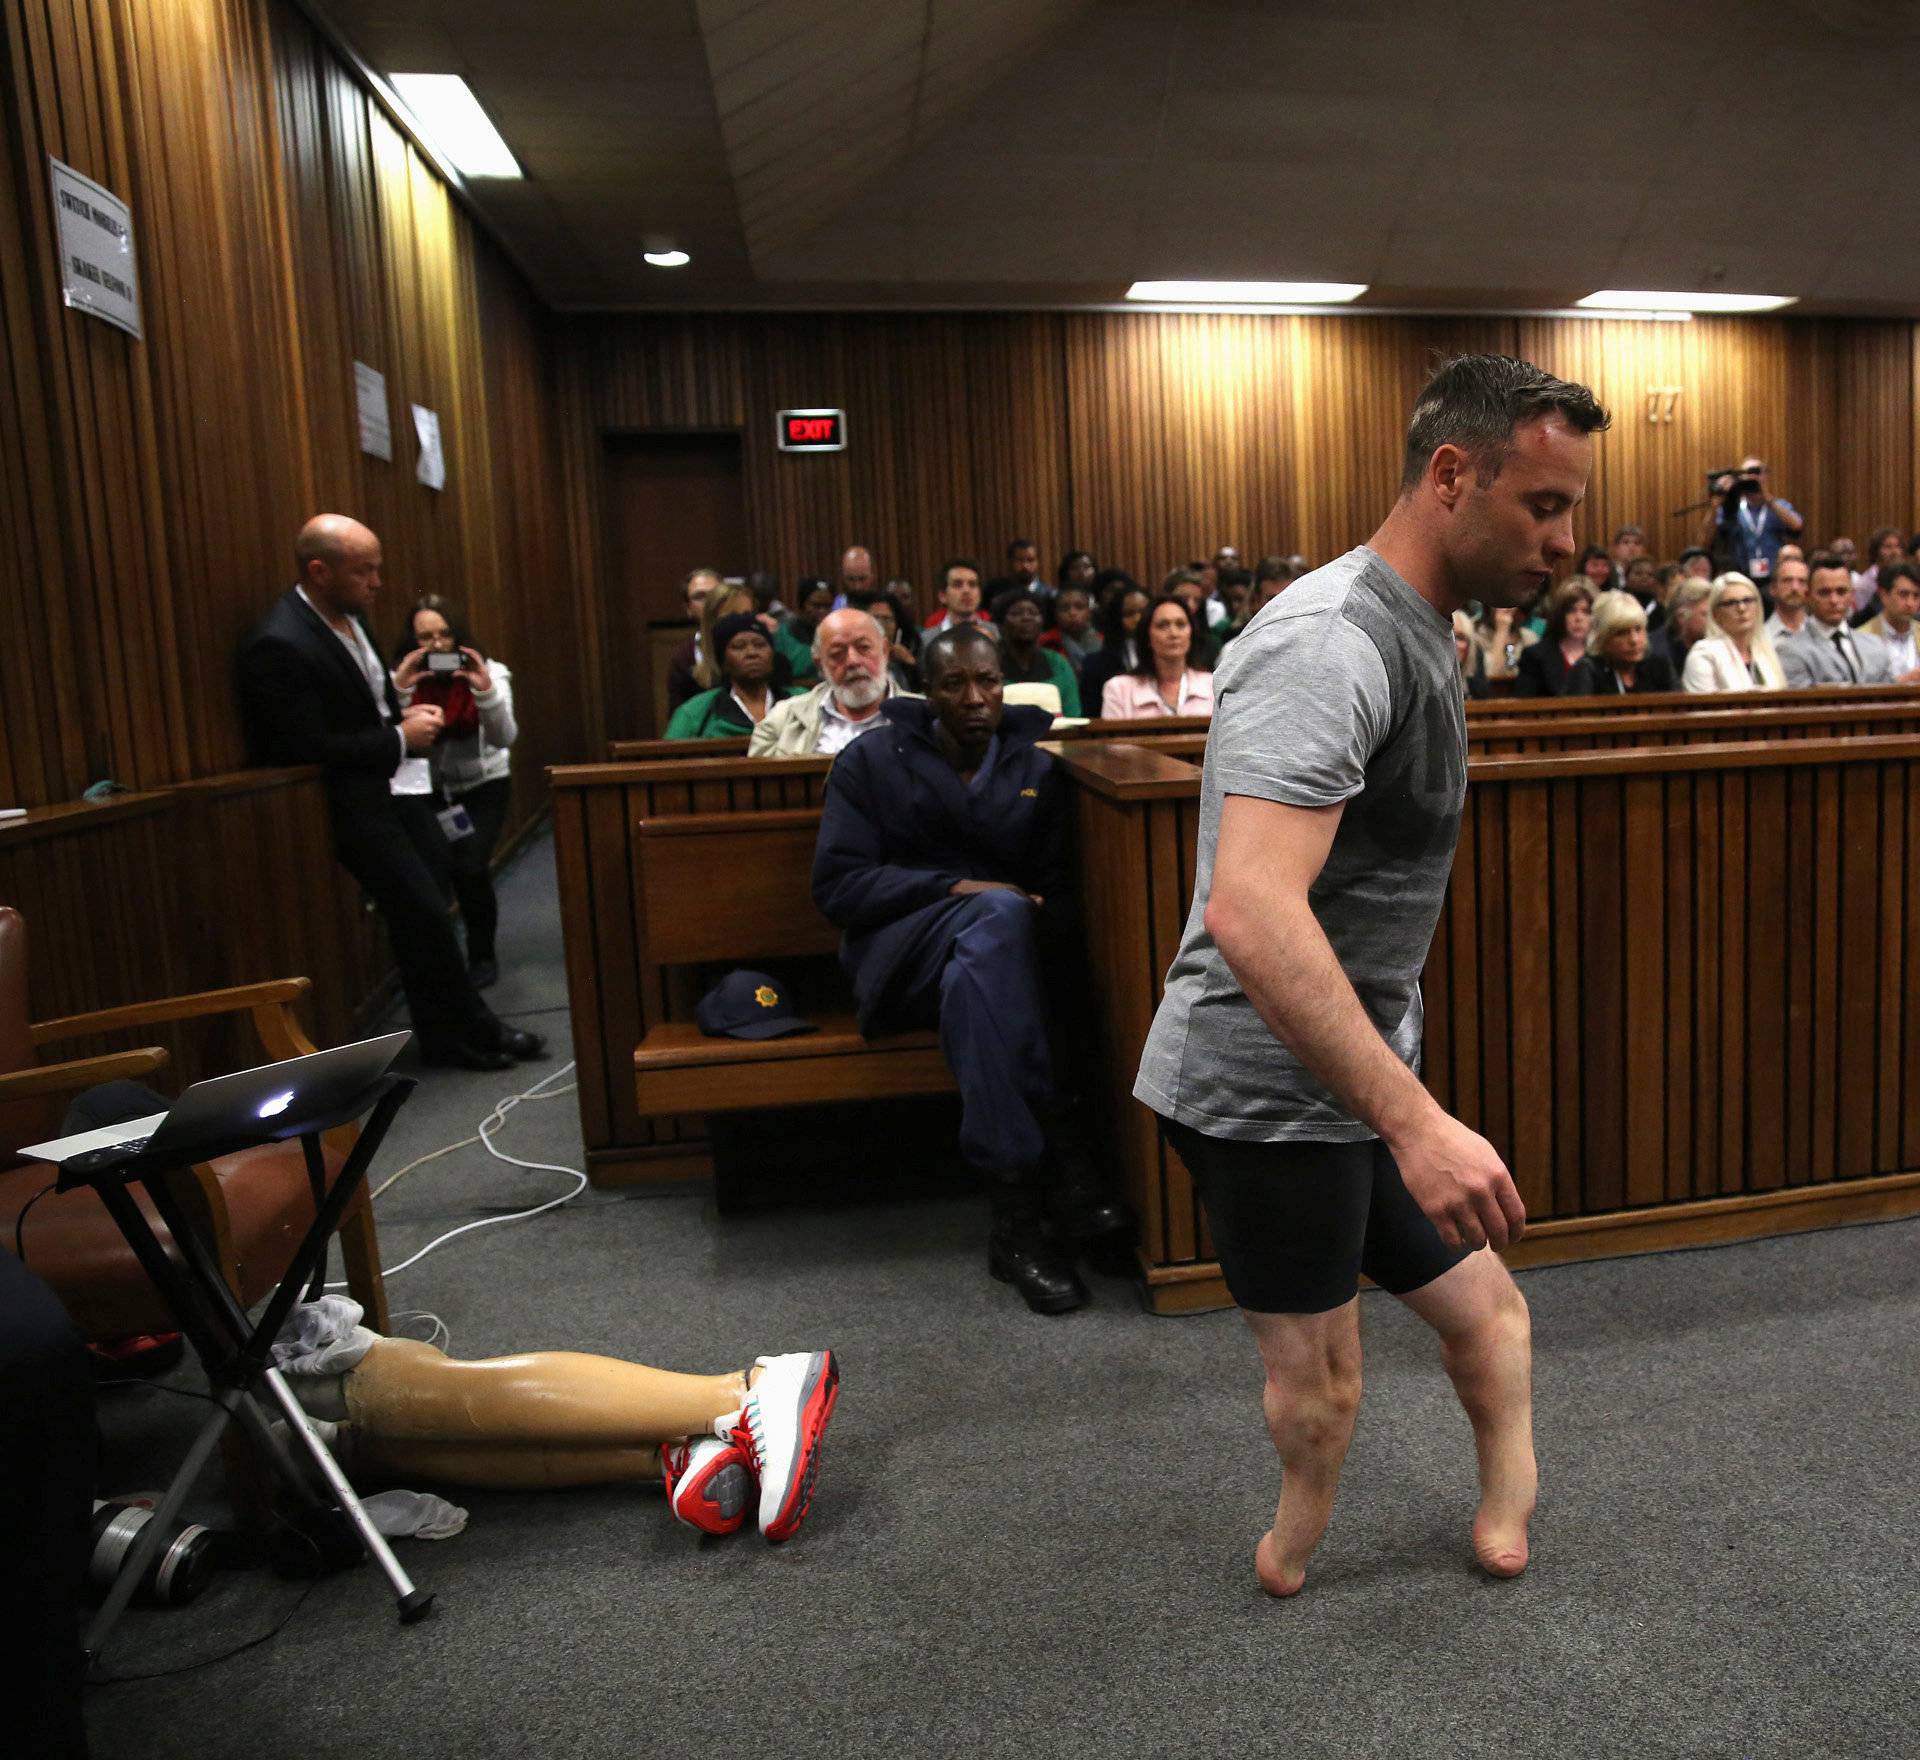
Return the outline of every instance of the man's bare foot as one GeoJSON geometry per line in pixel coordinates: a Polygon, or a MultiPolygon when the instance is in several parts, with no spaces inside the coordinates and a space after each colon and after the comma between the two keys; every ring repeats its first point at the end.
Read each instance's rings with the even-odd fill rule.
{"type": "Polygon", "coordinates": [[[1305,1567],[1288,1567],[1281,1562],[1275,1535],[1270,1529],[1260,1538],[1255,1550],[1256,1575],[1263,1589],[1271,1596],[1284,1598],[1296,1595],[1304,1585],[1305,1567]]]}
{"type": "Polygon", "coordinates": [[[1516,1482],[1497,1497],[1491,1489],[1484,1494],[1472,1526],[1473,1549],[1477,1562],[1488,1574],[1498,1578],[1515,1578],[1525,1570],[1529,1557],[1528,1524],[1534,1511],[1536,1478],[1530,1453],[1523,1474],[1516,1474],[1516,1482]]]}

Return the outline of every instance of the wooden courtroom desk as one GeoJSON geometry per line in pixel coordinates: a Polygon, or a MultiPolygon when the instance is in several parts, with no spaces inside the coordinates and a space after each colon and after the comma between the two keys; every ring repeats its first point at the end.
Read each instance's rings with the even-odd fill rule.
{"type": "MultiPolygon", "coordinates": [[[[1520,1265],[1739,1238],[1920,1211],[1920,985],[1901,976],[1920,971],[1920,735],[1880,739],[1762,740],[1543,755],[1470,757],[1467,808],[1445,907],[1426,970],[1425,1081],[1440,1102],[1488,1137],[1508,1161],[1529,1214],[1529,1234],[1506,1257],[1520,1265]]],[[[1062,752],[1077,787],[1082,886],[1105,1080],[1100,1109],[1127,1192],[1141,1218],[1140,1264],[1150,1306],[1169,1313],[1223,1305],[1227,1300],[1188,1174],[1130,1092],[1139,1055],[1192,896],[1200,782],[1192,761],[1111,742],[1062,752]]]]}
{"type": "MultiPolygon", "coordinates": [[[[146,792],[42,807],[0,828],[0,903],[18,907],[27,920],[32,1017],[47,1020],[155,998],[300,974],[314,983],[297,1010],[316,1045],[353,1039],[387,972],[386,946],[356,884],[335,859],[320,771],[316,767],[254,768],[146,792]]],[[[141,1030],[141,1040],[170,1050],[169,1088],[259,1061],[258,1045],[244,1017],[141,1030]]],[[[120,1040],[73,1041],[74,1056],[115,1049],[120,1040]]]]}
{"type": "MultiPolygon", "coordinates": [[[[1892,686],[1867,690],[1839,688],[1730,695],[1674,694],[1602,698],[1521,699],[1489,716],[1483,703],[1468,704],[1468,736],[1473,748],[1491,753],[1589,749],[1629,744],[1675,744],[1763,737],[1842,737],[1920,732],[1920,689],[1892,686]]],[[[1206,717],[1170,717],[1147,720],[1092,721],[1051,734],[1049,743],[1118,740],[1164,749],[1200,751],[1210,722],[1206,717]]],[[[703,741],[633,739],[609,741],[608,760],[617,763],[706,760],[746,756],[748,741],[745,737],[703,741]]]]}
{"type": "MultiPolygon", "coordinates": [[[[745,756],[749,743],[746,737],[698,741],[671,741],[664,739],[630,739],[609,741],[608,760],[614,762],[643,762],[745,756]]],[[[1138,739],[1144,730],[1159,735],[1205,735],[1208,717],[1164,717],[1150,724],[1137,721],[1089,721],[1074,727],[1062,728],[1049,737],[1061,741],[1109,738],[1138,739]]]]}

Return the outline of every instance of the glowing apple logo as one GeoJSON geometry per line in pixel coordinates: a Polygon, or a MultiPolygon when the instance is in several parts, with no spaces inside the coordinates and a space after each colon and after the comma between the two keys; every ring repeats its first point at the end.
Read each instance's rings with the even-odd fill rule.
{"type": "Polygon", "coordinates": [[[265,1119],[279,1115],[287,1109],[295,1096],[293,1091],[289,1090],[271,1097],[259,1106],[257,1113],[258,1118],[265,1119]]]}

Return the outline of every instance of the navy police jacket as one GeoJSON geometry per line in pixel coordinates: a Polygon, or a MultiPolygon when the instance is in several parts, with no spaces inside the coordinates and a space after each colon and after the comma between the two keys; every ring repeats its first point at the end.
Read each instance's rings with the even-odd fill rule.
{"type": "Polygon", "coordinates": [[[964,879],[1006,881],[1043,898],[1043,919],[1059,922],[1068,915],[1071,878],[1069,784],[1053,758],[1035,747],[1052,725],[1047,710],[1009,705],[971,787],[963,783],[938,744],[935,711],[923,700],[893,698],[882,707],[883,723],[837,755],[825,792],[811,887],[814,903],[843,933],[842,958],[854,977],[863,1032],[881,1012],[894,969],[920,930],[916,915],[946,899],[954,882],[964,879]]]}

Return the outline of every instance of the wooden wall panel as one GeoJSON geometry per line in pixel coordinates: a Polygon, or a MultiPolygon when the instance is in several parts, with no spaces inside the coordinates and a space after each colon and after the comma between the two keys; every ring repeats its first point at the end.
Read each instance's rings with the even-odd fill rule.
{"type": "MultiPolygon", "coordinates": [[[[1466,349],[1517,352],[1591,385],[1614,414],[1577,532],[1602,541],[1624,522],[1644,524],[1656,551],[1673,556],[1697,536],[1698,515],[1677,511],[1699,497],[1704,472],[1757,449],[1819,537],[1920,517],[1914,324],[1785,318],[1702,319],[1686,324],[1554,319],[1031,313],[1008,315],[699,315],[575,320],[568,328],[568,416],[582,501],[596,493],[598,434],[618,428],[742,430],[750,533],[757,559],[785,579],[829,571],[847,541],[868,542],[883,572],[904,572],[926,592],[937,562],[956,548],[996,567],[1001,544],[1015,533],[1036,538],[1047,566],[1073,544],[1146,579],[1231,541],[1249,558],[1274,549],[1326,559],[1369,535],[1396,491],[1405,418],[1436,358],[1466,349]],[[848,410],[848,452],[814,459],[779,455],[770,428],[778,407],[823,403],[848,410]],[[1678,387],[1678,398],[1648,400],[1659,387],[1678,387]]],[[[597,543],[589,511],[575,523],[588,567],[597,543]]]]}
{"type": "Polygon", "coordinates": [[[540,765],[583,753],[598,708],[575,681],[583,639],[563,498],[551,321],[384,114],[285,0],[219,0],[184,8],[153,0],[6,0],[0,86],[0,499],[11,590],[0,613],[0,800],[29,805],[70,798],[104,775],[143,789],[232,770],[246,761],[230,676],[238,636],[291,577],[290,539],[303,517],[326,508],[361,516],[384,538],[388,585],[374,619],[383,642],[397,637],[412,593],[441,590],[465,605],[482,643],[513,666],[526,741],[516,821],[537,803],[540,765]],[[145,334],[140,341],[60,306],[47,170],[49,153],[99,179],[133,207],[145,334]],[[376,461],[358,451],[352,372],[355,357],[387,373],[396,458],[376,461]],[[415,481],[410,402],[438,411],[449,463],[443,494],[415,481]]]}
{"type": "MultiPolygon", "coordinates": [[[[568,419],[589,439],[576,459],[588,498],[597,494],[599,434],[622,430],[737,430],[742,433],[748,521],[757,554],[785,580],[833,572],[842,549],[855,542],[869,547],[883,576],[903,574],[924,587],[944,559],[973,554],[990,574],[999,570],[1003,545],[1016,534],[1033,537],[1049,567],[1069,541],[1065,444],[1066,387],[1054,320],[1038,315],[837,315],[713,316],[573,320],[569,330],[568,419]],[[776,446],[774,416],[783,407],[837,406],[848,410],[848,449],[839,454],[785,455],[776,446]]],[[[623,618],[627,608],[608,606],[609,619],[623,618]]]]}

